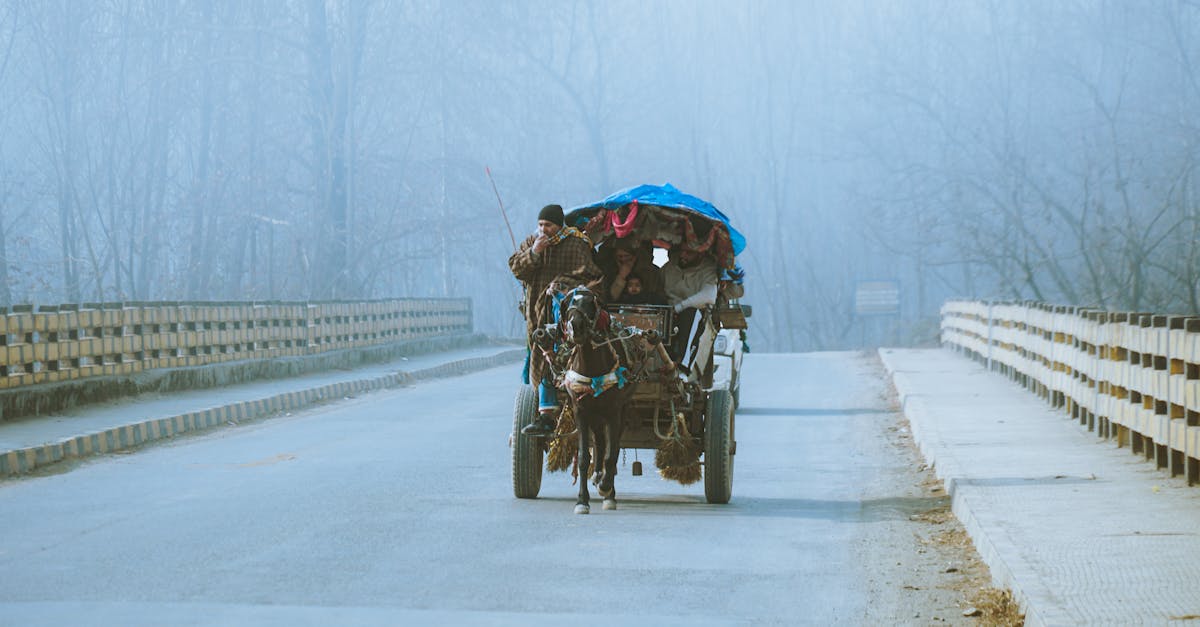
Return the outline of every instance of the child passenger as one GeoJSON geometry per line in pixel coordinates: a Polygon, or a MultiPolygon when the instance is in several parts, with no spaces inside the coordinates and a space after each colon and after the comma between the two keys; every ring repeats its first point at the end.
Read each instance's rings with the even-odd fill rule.
{"type": "Polygon", "coordinates": [[[661,297],[652,293],[644,288],[643,281],[641,277],[635,274],[629,274],[625,280],[625,286],[617,301],[617,302],[629,304],[664,304],[665,300],[661,297]]]}

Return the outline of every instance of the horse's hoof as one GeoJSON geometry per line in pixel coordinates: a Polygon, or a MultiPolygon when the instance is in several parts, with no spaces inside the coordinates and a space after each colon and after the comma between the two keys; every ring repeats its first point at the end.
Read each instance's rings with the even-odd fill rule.
{"type": "Polygon", "coordinates": [[[574,510],[574,513],[584,515],[590,513],[590,509],[589,505],[581,504],[577,504],[574,510]]]}
{"type": "Polygon", "coordinates": [[[603,510],[617,510],[617,503],[615,499],[605,499],[603,502],[603,510]]]}

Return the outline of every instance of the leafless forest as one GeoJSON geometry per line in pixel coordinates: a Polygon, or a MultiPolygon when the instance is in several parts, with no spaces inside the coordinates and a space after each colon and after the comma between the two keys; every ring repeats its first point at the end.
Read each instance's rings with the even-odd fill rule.
{"type": "Polygon", "coordinates": [[[1190,0],[546,1],[310,0],[0,0],[0,305],[101,301],[362,299],[410,296],[472,296],[479,331],[518,335],[517,286],[504,263],[513,245],[485,170],[489,167],[518,240],[532,229],[538,207],[554,201],[571,208],[635,184],[670,182],[719,206],[746,235],[747,302],[756,306],[750,343],[756,350],[814,350],[932,339],[938,308],[945,297],[1027,299],[1143,311],[1200,312],[1200,76],[1200,3],[1190,0]],[[869,320],[855,315],[855,285],[875,278],[900,281],[902,314],[869,320]]]}

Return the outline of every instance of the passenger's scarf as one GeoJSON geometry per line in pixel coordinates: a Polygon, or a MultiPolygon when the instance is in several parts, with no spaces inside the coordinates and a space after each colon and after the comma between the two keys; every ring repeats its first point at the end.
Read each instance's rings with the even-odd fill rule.
{"type": "Polygon", "coordinates": [[[548,238],[548,243],[552,246],[556,245],[568,237],[577,237],[588,243],[589,247],[593,244],[586,234],[574,227],[563,227],[556,233],[548,238]]]}

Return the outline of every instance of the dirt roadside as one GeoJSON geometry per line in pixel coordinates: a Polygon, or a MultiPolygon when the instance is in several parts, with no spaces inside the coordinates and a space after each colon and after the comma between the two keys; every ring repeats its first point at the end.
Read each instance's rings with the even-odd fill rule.
{"type": "Polygon", "coordinates": [[[864,582],[870,601],[865,619],[870,624],[911,625],[1015,626],[1025,623],[1009,593],[992,587],[990,570],[980,557],[966,531],[950,509],[950,501],[940,480],[925,462],[914,441],[908,421],[901,413],[894,388],[874,353],[863,355],[864,375],[888,382],[875,403],[890,409],[887,413],[874,415],[871,429],[864,429],[863,451],[878,460],[876,480],[864,488],[863,503],[893,503],[899,514],[873,521],[854,546],[861,563],[873,565],[864,582]]]}

